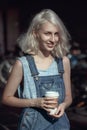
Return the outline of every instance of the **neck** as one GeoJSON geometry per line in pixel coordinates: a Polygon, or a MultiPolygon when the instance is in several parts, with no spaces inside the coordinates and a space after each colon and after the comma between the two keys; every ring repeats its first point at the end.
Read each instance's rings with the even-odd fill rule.
{"type": "Polygon", "coordinates": [[[34,58],[37,68],[44,70],[46,70],[51,64],[54,58],[53,57],[49,52],[49,54],[45,54],[41,52],[43,51],[39,51],[37,55],[34,56],[34,58]],[[43,62],[44,59],[44,64],[42,64],[43,62]]]}
{"type": "Polygon", "coordinates": [[[50,52],[46,52],[38,51],[38,54],[37,55],[42,58],[47,58],[51,57],[51,53],[50,52]]]}

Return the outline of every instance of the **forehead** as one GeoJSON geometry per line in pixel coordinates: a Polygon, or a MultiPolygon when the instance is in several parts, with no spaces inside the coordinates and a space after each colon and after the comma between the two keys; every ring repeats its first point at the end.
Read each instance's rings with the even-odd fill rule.
{"type": "Polygon", "coordinates": [[[40,28],[40,30],[47,31],[54,31],[58,32],[59,30],[58,26],[53,24],[49,22],[46,22],[42,24],[40,28]]]}

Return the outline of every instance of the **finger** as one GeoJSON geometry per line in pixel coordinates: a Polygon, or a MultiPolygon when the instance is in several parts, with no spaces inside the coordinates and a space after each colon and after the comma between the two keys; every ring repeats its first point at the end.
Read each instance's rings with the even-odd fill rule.
{"type": "Polygon", "coordinates": [[[45,104],[52,104],[50,105],[54,104],[58,104],[59,103],[55,100],[47,100],[46,99],[45,104]]]}
{"type": "Polygon", "coordinates": [[[46,102],[47,101],[51,101],[49,100],[54,101],[58,101],[58,99],[56,98],[49,97],[47,98],[48,97],[44,98],[46,102]]]}
{"type": "Polygon", "coordinates": [[[49,109],[45,107],[43,108],[46,112],[47,110],[47,113],[50,113],[50,109],[49,109]]]}
{"type": "Polygon", "coordinates": [[[62,111],[58,111],[55,113],[55,117],[61,117],[64,113],[64,111],[60,110],[62,111]]]}

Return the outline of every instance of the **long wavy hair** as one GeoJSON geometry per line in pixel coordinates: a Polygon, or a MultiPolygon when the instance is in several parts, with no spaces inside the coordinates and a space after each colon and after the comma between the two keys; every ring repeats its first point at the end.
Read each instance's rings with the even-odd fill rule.
{"type": "Polygon", "coordinates": [[[34,52],[32,53],[37,54],[39,49],[39,43],[37,39],[35,37],[33,33],[33,31],[38,31],[41,27],[41,25],[45,23],[47,21],[58,27],[59,31],[59,39],[58,43],[53,50],[52,53],[53,56],[62,57],[66,55],[69,51],[69,41],[71,37],[70,36],[70,35],[62,21],[56,13],[50,9],[45,9],[35,15],[32,20],[29,26],[28,30],[25,34],[18,38],[18,42],[20,47],[24,53],[30,53],[34,52]]]}

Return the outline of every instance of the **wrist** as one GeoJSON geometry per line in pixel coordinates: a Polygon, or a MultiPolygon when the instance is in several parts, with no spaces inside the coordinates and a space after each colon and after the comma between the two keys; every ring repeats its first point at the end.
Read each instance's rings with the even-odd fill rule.
{"type": "Polygon", "coordinates": [[[36,99],[31,99],[30,103],[31,107],[40,107],[41,101],[41,99],[39,98],[34,98],[36,99]]]}
{"type": "Polygon", "coordinates": [[[37,99],[32,99],[31,102],[31,107],[37,107],[37,99]]]}
{"type": "Polygon", "coordinates": [[[65,110],[67,106],[65,102],[63,102],[62,105],[65,110]]]}

